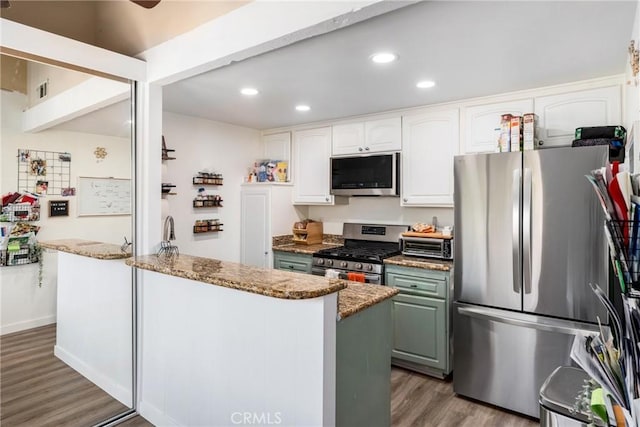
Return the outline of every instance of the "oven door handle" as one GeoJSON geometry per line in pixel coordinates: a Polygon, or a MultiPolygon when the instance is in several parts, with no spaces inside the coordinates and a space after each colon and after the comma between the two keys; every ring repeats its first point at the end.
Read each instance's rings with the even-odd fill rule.
{"type": "MultiPolygon", "coordinates": [[[[359,274],[363,274],[365,278],[365,280],[372,281],[377,281],[380,277],[380,275],[375,275],[364,273],[355,272],[353,273],[359,274]]],[[[339,275],[340,279],[348,280],[348,273],[344,272],[340,272],[339,275]]]]}

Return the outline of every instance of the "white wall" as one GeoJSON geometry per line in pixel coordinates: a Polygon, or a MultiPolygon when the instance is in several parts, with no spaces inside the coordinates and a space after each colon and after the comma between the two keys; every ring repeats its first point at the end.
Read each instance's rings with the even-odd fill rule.
{"type": "Polygon", "coordinates": [[[437,216],[439,226],[448,225],[453,225],[453,208],[409,208],[401,207],[399,198],[393,197],[377,197],[372,198],[352,197],[347,205],[325,206],[309,206],[309,218],[323,222],[324,233],[331,234],[342,234],[342,223],[347,222],[355,222],[410,225],[417,222],[432,223],[432,216],[437,216]]]}
{"type": "MultiPolygon", "coordinates": [[[[76,188],[78,176],[131,178],[130,155],[130,139],[73,132],[49,130],[37,133],[22,133],[20,120],[21,108],[26,103],[24,95],[2,91],[0,95],[2,104],[1,131],[2,170],[1,175],[0,192],[3,194],[17,190],[17,149],[27,149],[66,152],[71,153],[71,186],[76,188]],[[104,161],[98,162],[93,153],[97,146],[105,147],[108,154],[104,161]]],[[[76,217],[77,196],[65,197],[53,195],[41,198],[41,220],[36,224],[42,227],[38,235],[38,240],[47,240],[65,238],[79,238],[121,244],[125,235],[131,241],[131,216],[76,217]],[[48,200],[69,200],[69,216],[49,218],[48,213],[48,200]]]]}
{"type": "Polygon", "coordinates": [[[163,112],[163,133],[168,147],[176,150],[172,155],[177,159],[163,161],[163,182],[170,182],[176,185],[175,191],[177,195],[163,196],[162,219],[169,215],[173,216],[175,222],[176,242],[181,253],[239,262],[240,258],[240,191],[243,180],[248,168],[257,159],[261,157],[262,149],[260,141],[260,134],[257,130],[171,113],[163,112]],[[192,203],[200,186],[192,185],[192,177],[204,169],[223,174],[224,186],[204,186],[208,194],[219,194],[223,200],[223,207],[194,209],[192,203]],[[219,218],[224,225],[222,232],[193,234],[193,226],[196,219],[212,219],[219,218]]]}
{"type": "MultiPolygon", "coordinates": [[[[628,131],[629,138],[633,138],[635,147],[633,151],[634,157],[634,173],[640,172],[640,159],[638,155],[640,148],[640,116],[640,75],[633,78],[630,62],[628,59],[625,70],[625,78],[626,84],[624,87],[624,112],[625,116],[624,121],[624,125],[628,131]],[[635,135],[630,134],[634,131],[635,135]]],[[[632,33],[629,38],[635,41],[635,45],[636,49],[640,48],[640,1],[636,1],[637,5],[632,33]]]]}
{"type": "Polygon", "coordinates": [[[91,77],[89,74],[83,73],[76,71],[51,66],[44,64],[28,61],[27,86],[27,90],[29,105],[31,107],[51,98],[60,93],[75,86],[91,77]],[[36,87],[48,80],[48,93],[45,98],[39,99],[36,87]]]}

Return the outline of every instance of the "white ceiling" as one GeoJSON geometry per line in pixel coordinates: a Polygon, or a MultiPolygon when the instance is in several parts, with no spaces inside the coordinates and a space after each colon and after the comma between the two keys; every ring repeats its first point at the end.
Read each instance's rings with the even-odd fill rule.
{"type": "Polygon", "coordinates": [[[163,103],[167,111],[260,129],[266,129],[480,96],[611,75],[624,72],[636,5],[636,1],[534,2],[437,1],[418,3],[363,22],[218,69],[165,87],[163,103]],[[399,55],[399,61],[382,66],[371,63],[368,58],[373,52],[389,49],[399,55]],[[438,85],[432,89],[418,90],[414,84],[421,79],[433,79],[438,85]],[[239,89],[245,86],[257,87],[261,94],[251,98],[240,95],[239,89]],[[311,105],[311,112],[297,113],[293,107],[300,103],[311,105]]]}

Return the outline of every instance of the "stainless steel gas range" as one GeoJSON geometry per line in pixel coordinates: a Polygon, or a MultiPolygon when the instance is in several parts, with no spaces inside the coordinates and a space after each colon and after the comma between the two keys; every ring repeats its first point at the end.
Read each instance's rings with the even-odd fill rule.
{"type": "Polygon", "coordinates": [[[344,223],[343,228],[344,246],[321,250],[313,254],[312,274],[325,276],[329,269],[336,270],[339,277],[348,279],[350,272],[364,277],[365,283],[384,284],[384,259],[401,253],[399,245],[399,238],[402,233],[408,231],[409,226],[350,223],[344,223]]]}

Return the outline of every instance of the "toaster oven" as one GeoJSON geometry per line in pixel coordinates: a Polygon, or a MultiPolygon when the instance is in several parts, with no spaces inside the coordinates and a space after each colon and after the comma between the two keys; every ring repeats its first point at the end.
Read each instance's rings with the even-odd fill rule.
{"type": "Polygon", "coordinates": [[[449,260],[453,260],[453,238],[448,237],[446,238],[416,237],[402,236],[400,240],[401,249],[403,255],[449,260]]]}

